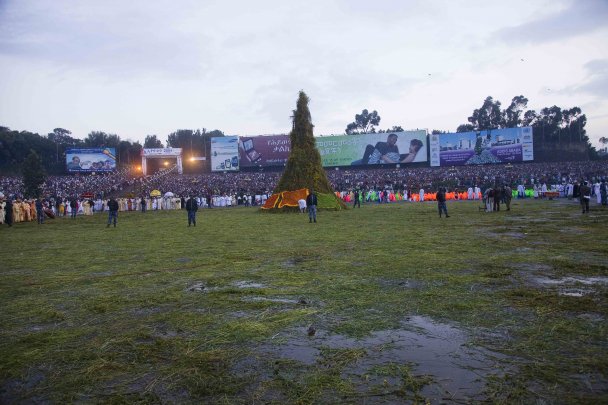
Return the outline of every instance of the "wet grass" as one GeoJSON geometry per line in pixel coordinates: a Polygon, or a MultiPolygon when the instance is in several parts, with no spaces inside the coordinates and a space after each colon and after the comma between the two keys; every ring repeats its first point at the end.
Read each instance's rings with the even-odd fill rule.
{"type": "Polygon", "coordinates": [[[361,340],[374,332],[402,329],[410,316],[424,316],[463,330],[471,337],[467,344],[500,354],[500,369],[487,371],[480,397],[498,403],[562,402],[608,402],[608,284],[586,285],[583,296],[564,295],[560,285],[533,283],[533,278],[608,277],[608,210],[597,209],[582,217],[576,203],[564,201],[514,201],[512,212],[480,213],[475,202],[449,203],[451,219],[438,219],[434,203],[375,205],[339,212],[320,212],[318,224],[309,224],[305,214],[263,214],[252,208],[215,209],[199,211],[197,228],[188,228],[184,212],[121,213],[117,229],[105,227],[105,216],[47,221],[42,227],[32,223],[0,228],[0,402],[223,403],[354,403],[391,401],[430,402],[454,400],[431,390],[439,377],[426,375],[422,365],[391,361],[351,374],[375,352],[364,347],[321,348],[310,363],[284,358],[271,348],[287,334],[300,334],[302,344],[315,341],[322,332],[361,340]],[[307,329],[320,331],[307,337],[307,329]]]}

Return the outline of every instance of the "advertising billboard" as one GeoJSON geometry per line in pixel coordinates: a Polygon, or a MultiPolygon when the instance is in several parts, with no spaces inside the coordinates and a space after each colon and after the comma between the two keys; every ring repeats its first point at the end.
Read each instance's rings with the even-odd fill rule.
{"type": "Polygon", "coordinates": [[[529,161],[533,161],[533,133],[531,127],[522,127],[458,133],[440,134],[434,134],[430,136],[430,156],[431,166],[449,166],[472,165],[529,161]]]}
{"type": "Polygon", "coordinates": [[[223,137],[211,137],[211,171],[239,171],[239,161],[238,140],[238,136],[227,136],[223,137]]]}
{"type": "Polygon", "coordinates": [[[418,162],[426,162],[428,153],[426,130],[411,131],[332,136],[316,137],[316,145],[321,155],[323,167],[339,166],[389,164],[404,164],[418,162]]]}
{"type": "Polygon", "coordinates": [[[239,159],[241,167],[251,167],[282,166],[287,162],[291,149],[291,144],[289,135],[270,135],[268,136],[245,136],[239,138],[239,159]]]}
{"type": "Polygon", "coordinates": [[[65,150],[66,158],[66,164],[68,172],[109,172],[116,169],[116,155],[115,148],[74,148],[65,150]]]}

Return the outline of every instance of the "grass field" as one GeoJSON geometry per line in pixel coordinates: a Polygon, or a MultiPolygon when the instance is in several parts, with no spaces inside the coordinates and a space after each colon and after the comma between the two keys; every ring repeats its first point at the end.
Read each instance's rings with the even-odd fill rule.
{"type": "Polygon", "coordinates": [[[0,403],[397,403],[468,403],[482,401],[497,403],[608,403],[608,210],[592,205],[592,213],[582,216],[576,201],[514,201],[511,212],[480,213],[477,202],[448,202],[451,218],[438,219],[435,203],[371,205],[339,212],[320,212],[318,224],[309,224],[305,214],[264,214],[253,208],[207,209],[199,210],[197,227],[187,228],[186,212],[120,213],[118,228],[105,228],[106,215],[50,220],[42,226],[32,223],[0,228],[0,403]]]}

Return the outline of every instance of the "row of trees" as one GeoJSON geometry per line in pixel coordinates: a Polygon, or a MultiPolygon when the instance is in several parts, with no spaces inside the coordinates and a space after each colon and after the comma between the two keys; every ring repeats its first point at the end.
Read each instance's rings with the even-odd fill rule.
{"type": "MultiPolygon", "coordinates": [[[[489,96],[484,100],[481,107],[474,110],[467,123],[457,127],[456,132],[463,132],[531,126],[534,134],[535,156],[536,160],[551,160],[569,158],[579,159],[596,156],[596,151],[590,143],[585,128],[588,120],[579,107],[564,109],[557,106],[546,107],[538,111],[528,109],[528,99],[522,95],[513,98],[508,106],[503,109],[501,102],[489,96]]],[[[380,123],[381,118],[377,111],[370,112],[366,109],[355,115],[355,121],[347,125],[345,132],[351,134],[385,132],[402,130],[400,125],[388,130],[376,130],[380,123]]],[[[604,137],[599,141],[608,145],[608,140],[604,137]]],[[[448,131],[432,130],[432,133],[444,133],[448,131]]]]}
{"type": "MultiPolygon", "coordinates": [[[[164,148],[164,143],[158,139],[157,135],[147,135],[143,144],[126,140],[115,134],[110,134],[100,131],[91,131],[84,140],[73,137],[71,131],[63,128],[56,128],[45,136],[27,131],[18,131],[0,126],[0,172],[5,173],[17,173],[21,171],[21,164],[25,162],[30,150],[35,151],[47,173],[56,174],[65,173],[65,150],[72,148],[88,148],[108,147],[116,149],[117,161],[119,165],[139,163],[142,148],[164,148]]],[[[209,137],[224,136],[223,131],[215,130],[209,132],[204,128],[196,130],[178,130],[168,135],[166,143],[167,147],[182,148],[192,154],[199,156],[208,154],[209,142],[209,137]]]]}
{"type": "MultiPolygon", "coordinates": [[[[142,148],[155,148],[170,147],[183,148],[186,156],[209,156],[210,137],[225,136],[221,130],[208,131],[204,128],[195,130],[181,129],[169,134],[164,144],[157,135],[147,135],[143,144],[121,139],[120,135],[97,131],[90,132],[84,140],[73,137],[71,131],[63,128],[56,128],[50,133],[44,136],[26,131],[16,131],[0,125],[0,171],[4,173],[17,173],[31,150],[35,151],[40,158],[43,166],[47,173],[65,173],[65,150],[70,148],[87,147],[115,147],[119,165],[139,163],[142,148]]],[[[535,160],[579,159],[596,156],[595,150],[590,143],[585,129],[587,120],[579,107],[564,109],[557,106],[547,107],[537,111],[528,109],[528,99],[521,95],[513,98],[508,106],[503,109],[501,102],[489,96],[483,102],[480,108],[475,109],[465,124],[460,125],[456,131],[460,132],[528,126],[534,127],[535,160]]],[[[366,109],[355,116],[355,120],[347,125],[345,132],[349,134],[404,131],[401,125],[385,129],[379,129],[381,118],[377,111],[370,112],[366,109]]],[[[432,133],[441,133],[445,131],[433,130],[432,133]]],[[[608,143],[604,136],[603,140],[608,143]]]]}

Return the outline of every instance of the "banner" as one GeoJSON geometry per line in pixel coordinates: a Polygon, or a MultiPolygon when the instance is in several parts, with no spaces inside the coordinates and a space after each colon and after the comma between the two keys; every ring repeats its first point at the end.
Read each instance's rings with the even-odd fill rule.
{"type": "Polygon", "coordinates": [[[238,136],[227,136],[223,137],[211,137],[211,171],[238,171],[239,169],[238,136]]]}
{"type": "Polygon", "coordinates": [[[291,150],[290,135],[271,135],[269,136],[262,136],[240,137],[238,146],[239,154],[239,160],[241,167],[249,167],[284,166],[288,159],[291,150]]]}
{"type": "Polygon", "coordinates": [[[143,148],[141,154],[143,156],[147,156],[154,157],[152,156],[165,157],[181,156],[182,148],[143,148]]]}
{"type": "Polygon", "coordinates": [[[68,172],[109,172],[116,169],[116,155],[115,148],[92,148],[84,149],[68,149],[65,151],[66,157],[66,164],[68,172]]]}
{"type": "Polygon", "coordinates": [[[323,167],[359,165],[392,164],[403,164],[427,161],[427,141],[426,130],[411,131],[333,136],[316,137],[316,147],[320,151],[323,167]]]}
{"type": "Polygon", "coordinates": [[[431,166],[452,166],[515,162],[533,161],[533,133],[531,127],[497,129],[472,132],[441,134],[434,134],[430,136],[431,166]]]}

